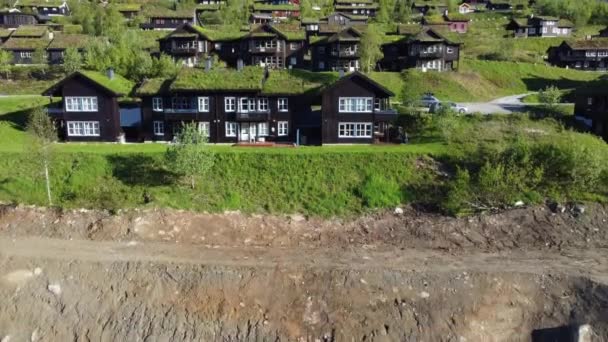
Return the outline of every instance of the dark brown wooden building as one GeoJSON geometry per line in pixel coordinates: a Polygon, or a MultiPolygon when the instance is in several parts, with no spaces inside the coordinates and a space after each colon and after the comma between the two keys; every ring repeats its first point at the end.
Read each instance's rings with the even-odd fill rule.
{"type": "Polygon", "coordinates": [[[602,137],[608,142],[608,82],[604,80],[599,81],[592,81],[575,91],[575,108],[574,112],[577,117],[585,120],[593,133],[602,137]]]}
{"type": "Polygon", "coordinates": [[[360,30],[355,27],[349,26],[329,36],[321,35],[310,37],[310,43],[312,70],[317,71],[332,71],[343,70],[351,72],[359,70],[360,66],[360,62],[359,45],[362,34],[360,30]]]}
{"type": "Polygon", "coordinates": [[[270,142],[293,143],[298,140],[293,117],[310,113],[311,94],[321,85],[294,78],[286,70],[271,71],[257,67],[245,67],[241,70],[221,69],[203,70],[199,69],[183,69],[174,80],[155,79],[144,82],[137,92],[142,99],[143,131],[145,140],[171,141],[185,122],[196,122],[200,130],[208,134],[211,143],[239,143],[270,142]]]}
{"type": "Polygon", "coordinates": [[[148,22],[140,24],[140,28],[146,30],[171,30],[175,29],[183,24],[187,23],[194,25],[197,23],[195,10],[185,10],[175,11],[164,9],[152,9],[144,10],[144,16],[148,18],[148,22]]]}
{"type": "MultiPolygon", "coordinates": [[[[121,98],[130,94],[134,84],[110,70],[107,74],[90,71],[75,72],[54,85],[43,93],[43,95],[62,98],[60,104],[49,109],[50,116],[56,120],[61,138],[67,141],[98,141],[117,142],[125,132],[121,127],[121,98]]],[[[136,113],[135,123],[137,127],[137,115],[136,113]]],[[[134,123],[130,122],[129,128],[134,123]]]]}
{"type": "Polygon", "coordinates": [[[551,65],[582,70],[588,70],[605,71],[608,66],[608,38],[595,38],[575,41],[565,41],[557,47],[550,47],[547,52],[548,56],[548,61],[551,65]]]}
{"type": "Polygon", "coordinates": [[[304,31],[299,26],[295,26],[278,24],[272,25],[266,24],[257,27],[253,27],[248,35],[243,41],[244,47],[242,50],[246,52],[244,55],[246,65],[257,65],[274,69],[289,68],[303,68],[306,45],[306,36],[304,31]]]}
{"type": "Polygon", "coordinates": [[[438,71],[447,71],[457,69],[460,55],[460,43],[452,42],[431,28],[419,28],[415,31],[404,35],[403,38],[384,44],[382,48],[384,56],[380,63],[382,70],[393,71],[398,71],[409,68],[438,71]]]}
{"type": "Polygon", "coordinates": [[[38,18],[33,14],[23,13],[17,10],[9,11],[11,10],[0,10],[0,28],[16,28],[22,25],[33,25],[38,24],[38,18]]]}
{"type": "Polygon", "coordinates": [[[379,6],[378,4],[372,0],[335,0],[334,9],[337,12],[343,13],[349,15],[355,16],[359,16],[360,18],[375,17],[379,6]]]}
{"type": "Polygon", "coordinates": [[[507,26],[507,30],[513,31],[513,36],[518,38],[523,37],[567,37],[571,35],[574,26],[573,23],[567,20],[554,17],[544,16],[532,16],[528,18],[513,18],[507,26]]]}
{"type": "Polygon", "coordinates": [[[341,78],[323,90],[321,94],[322,104],[320,120],[321,130],[321,144],[354,143],[372,143],[381,141],[386,142],[393,140],[392,124],[396,117],[396,112],[390,108],[390,97],[395,96],[392,92],[360,72],[355,72],[341,78]]]}

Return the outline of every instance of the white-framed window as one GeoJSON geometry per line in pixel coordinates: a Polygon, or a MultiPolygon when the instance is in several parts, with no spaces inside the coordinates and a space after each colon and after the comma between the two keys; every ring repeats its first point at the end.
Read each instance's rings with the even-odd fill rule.
{"type": "Polygon", "coordinates": [[[290,43],[290,50],[296,50],[298,49],[299,45],[298,43],[290,43]]]}
{"type": "Polygon", "coordinates": [[[372,112],[373,104],[373,97],[339,97],[339,112],[372,112]]]}
{"type": "Polygon", "coordinates": [[[201,112],[209,112],[209,97],[198,97],[198,111],[201,112]]]}
{"type": "Polygon", "coordinates": [[[568,29],[567,28],[563,28],[562,30],[562,34],[567,35],[568,33],[568,29]]]}
{"type": "Polygon", "coordinates": [[[278,136],[287,136],[288,134],[288,121],[280,121],[277,123],[278,131],[278,136]]]}
{"type": "Polygon", "coordinates": [[[237,123],[235,122],[225,122],[225,133],[226,137],[236,137],[237,135],[237,123]]]}
{"type": "Polygon", "coordinates": [[[593,103],[593,99],[592,97],[588,97],[587,100],[587,105],[592,105],[593,103]]]}
{"type": "Polygon", "coordinates": [[[268,134],[268,123],[266,122],[260,122],[262,123],[258,123],[258,136],[267,136],[268,134]]]}
{"type": "Polygon", "coordinates": [[[338,136],[341,138],[371,138],[372,134],[372,123],[356,123],[340,122],[338,126],[338,131],[339,129],[338,136]]]}
{"type": "Polygon", "coordinates": [[[536,29],[531,27],[530,29],[529,27],[529,34],[536,34],[536,29]]]}
{"type": "Polygon", "coordinates": [[[198,128],[199,132],[203,134],[208,138],[209,138],[210,133],[209,126],[210,128],[210,123],[208,122],[198,122],[198,128]]]}
{"type": "Polygon", "coordinates": [[[450,54],[454,52],[453,48],[451,47],[447,47],[446,50],[447,53],[450,54]]]}
{"type": "Polygon", "coordinates": [[[153,111],[158,112],[164,111],[163,110],[163,102],[161,97],[154,97],[152,100],[152,105],[153,111]]]}
{"type": "Polygon", "coordinates": [[[607,57],[608,55],[608,51],[598,51],[597,55],[599,56],[597,57],[607,57]]]}
{"type": "Polygon", "coordinates": [[[31,51],[21,51],[20,53],[20,57],[23,58],[32,58],[33,54],[31,51]]]}
{"type": "Polygon", "coordinates": [[[375,98],[374,101],[374,110],[378,110],[377,111],[381,110],[381,99],[379,98],[375,98]]]}
{"type": "Polygon", "coordinates": [[[318,65],[318,66],[320,70],[324,70],[325,68],[325,63],[322,61],[320,61],[318,65]]]}
{"type": "Polygon", "coordinates": [[[288,98],[278,98],[278,108],[279,112],[287,112],[288,110],[288,98]]]}
{"type": "MultiPolygon", "coordinates": [[[[245,113],[249,111],[249,99],[245,97],[239,99],[239,109],[238,107],[239,112],[245,113]]],[[[252,110],[256,109],[255,108],[255,104],[253,109],[252,107],[252,110]]]]}
{"type": "Polygon", "coordinates": [[[290,65],[296,65],[297,63],[297,58],[295,57],[290,57],[290,65]]]}
{"type": "Polygon", "coordinates": [[[268,110],[268,98],[258,98],[257,103],[259,112],[267,112],[268,110]]]}
{"type": "Polygon", "coordinates": [[[98,110],[97,97],[65,97],[66,107],[66,111],[71,112],[97,112],[98,110]]]}
{"type": "Polygon", "coordinates": [[[99,136],[100,134],[99,121],[67,121],[67,130],[68,136],[99,136]]]}
{"type": "Polygon", "coordinates": [[[236,98],[234,97],[226,97],[224,98],[225,106],[225,112],[234,112],[236,109],[236,98]]]}
{"type": "Polygon", "coordinates": [[[191,102],[191,98],[185,97],[174,97],[172,98],[171,99],[172,109],[175,110],[193,110],[193,103],[191,102]]]}
{"type": "Polygon", "coordinates": [[[165,132],[164,126],[164,122],[162,121],[154,121],[153,124],[153,134],[156,136],[164,136],[165,132]]]}
{"type": "Polygon", "coordinates": [[[594,57],[596,56],[596,52],[594,51],[586,51],[586,57],[594,57]]]}

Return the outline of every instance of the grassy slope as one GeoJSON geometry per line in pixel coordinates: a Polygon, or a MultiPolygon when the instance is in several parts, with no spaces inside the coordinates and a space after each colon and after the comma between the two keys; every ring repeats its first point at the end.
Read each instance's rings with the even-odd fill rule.
{"type": "Polygon", "coordinates": [[[2,86],[0,88],[0,95],[23,95],[40,94],[58,80],[6,80],[2,79],[0,82],[2,82],[2,86]]]}
{"type": "Polygon", "coordinates": [[[461,61],[460,72],[445,73],[410,71],[407,83],[420,94],[427,92],[433,92],[441,99],[464,102],[485,101],[505,96],[540,90],[548,85],[553,85],[563,89],[579,87],[583,82],[595,79],[601,75],[600,73],[586,72],[553,67],[542,64],[484,61],[465,59],[461,61]]]}

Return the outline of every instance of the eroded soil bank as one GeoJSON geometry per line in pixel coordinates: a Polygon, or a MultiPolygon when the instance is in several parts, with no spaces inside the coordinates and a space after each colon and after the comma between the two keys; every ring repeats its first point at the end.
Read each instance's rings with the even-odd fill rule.
{"type": "Polygon", "coordinates": [[[454,219],[406,209],[404,215],[378,214],[347,220],[310,219],[295,215],[290,217],[229,214],[198,214],[168,210],[129,211],[116,215],[95,211],[67,211],[5,206],[0,216],[0,337],[13,341],[417,341],[530,341],[534,330],[588,322],[594,330],[593,341],[608,341],[608,214],[605,206],[588,206],[582,215],[568,211],[555,213],[545,207],[521,209],[494,215],[454,219]]]}

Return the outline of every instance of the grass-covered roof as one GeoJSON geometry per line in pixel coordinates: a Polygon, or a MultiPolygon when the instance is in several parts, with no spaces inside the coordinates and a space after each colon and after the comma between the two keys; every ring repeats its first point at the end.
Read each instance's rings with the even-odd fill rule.
{"type": "Polygon", "coordinates": [[[362,4],[355,7],[350,5],[335,5],[334,8],[337,11],[350,10],[373,9],[377,9],[379,4],[375,3],[371,3],[369,4],[362,4]]]}
{"type": "Polygon", "coordinates": [[[193,28],[206,37],[210,40],[215,41],[224,41],[237,40],[242,38],[249,34],[249,32],[241,30],[239,27],[224,25],[208,25],[203,27],[199,26],[193,25],[193,28]]]}
{"type": "Polygon", "coordinates": [[[41,37],[46,34],[49,30],[47,26],[41,25],[20,25],[15,31],[12,36],[13,37],[41,37]]]}
{"type": "Polygon", "coordinates": [[[3,29],[5,28],[0,28],[0,38],[8,38],[13,32],[13,30],[3,29]]]}
{"type": "Polygon", "coordinates": [[[58,7],[64,4],[66,2],[63,0],[19,0],[16,2],[16,6],[42,7],[58,7]]]}
{"type": "Polygon", "coordinates": [[[580,50],[589,49],[608,49],[608,38],[595,38],[591,39],[579,40],[567,42],[568,45],[574,49],[582,49],[580,50]]]}
{"type": "Polygon", "coordinates": [[[81,49],[85,48],[92,38],[91,36],[83,34],[55,34],[54,38],[48,46],[48,49],[66,49],[70,47],[81,49]]]}
{"type": "Polygon", "coordinates": [[[167,8],[161,7],[145,7],[143,12],[146,17],[151,18],[177,18],[181,19],[186,18],[194,18],[194,10],[171,10],[167,8]]]}
{"type": "Polygon", "coordinates": [[[0,46],[0,48],[8,50],[31,50],[42,49],[46,48],[49,44],[50,40],[43,38],[20,38],[10,37],[4,44],[0,46]]]}
{"type": "Polygon", "coordinates": [[[136,95],[141,96],[150,96],[159,94],[163,94],[167,93],[171,84],[172,80],[164,78],[154,78],[152,79],[144,80],[140,87],[136,90],[136,95]]]}
{"type": "Polygon", "coordinates": [[[196,10],[201,11],[216,11],[220,9],[220,4],[199,4],[196,6],[196,10]]]}
{"type": "MultiPolygon", "coordinates": [[[[219,68],[208,71],[196,68],[186,68],[180,71],[176,78],[170,85],[169,89],[173,91],[197,91],[224,92],[228,91],[257,92],[268,95],[279,95],[300,94],[318,88],[321,84],[313,80],[309,77],[301,77],[301,73],[285,70],[270,70],[268,73],[268,78],[264,81],[265,70],[261,67],[249,66],[243,68],[241,71],[232,69],[225,69],[219,68]]],[[[144,91],[149,91],[159,87],[159,82],[153,82],[149,85],[145,85],[144,91]]]]}
{"type": "Polygon", "coordinates": [[[109,78],[106,73],[97,72],[97,71],[84,70],[77,72],[99,85],[114,93],[121,95],[129,95],[131,92],[135,84],[132,81],[128,80],[120,75],[114,74],[113,80],[109,78]]]}
{"type": "Polygon", "coordinates": [[[306,40],[306,32],[302,29],[300,25],[280,24],[273,24],[272,27],[280,34],[284,36],[286,40],[306,40]]]}
{"type": "Polygon", "coordinates": [[[137,3],[112,3],[108,5],[110,8],[115,9],[120,12],[137,12],[141,10],[142,9],[142,5],[137,3]]]}
{"type": "Polygon", "coordinates": [[[256,11],[298,11],[299,9],[299,5],[293,4],[271,4],[255,3],[253,6],[253,10],[256,11]]]}

